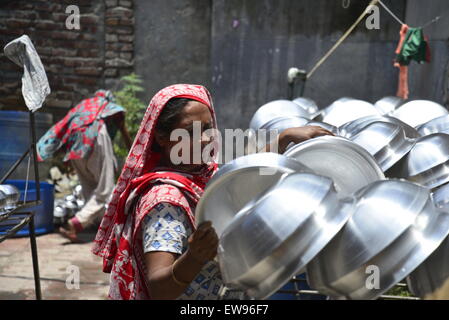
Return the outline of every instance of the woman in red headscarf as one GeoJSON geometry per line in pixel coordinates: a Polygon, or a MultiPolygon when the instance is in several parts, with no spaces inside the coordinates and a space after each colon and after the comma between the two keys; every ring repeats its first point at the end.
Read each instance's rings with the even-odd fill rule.
{"type": "MultiPolygon", "coordinates": [[[[195,122],[201,124],[201,134],[198,141],[190,141],[191,145],[198,142],[202,146],[200,153],[211,141],[211,137],[206,134],[207,129],[216,129],[215,113],[209,92],[204,87],[196,85],[172,85],[158,92],[152,99],[144,117],[115,189],[110,203],[97,234],[93,251],[104,259],[103,270],[111,273],[111,285],[109,295],[110,299],[217,299],[218,297],[236,299],[241,297],[240,293],[227,291],[222,282],[218,266],[214,260],[218,244],[218,238],[210,222],[205,222],[195,229],[194,218],[194,211],[207,182],[217,170],[217,164],[212,155],[210,161],[197,164],[174,164],[169,155],[178,141],[170,141],[170,133],[176,129],[184,129],[191,133],[195,122]]],[[[304,141],[315,136],[332,134],[320,127],[303,127],[284,131],[279,137],[279,149],[284,150],[288,143],[304,141]]],[[[194,156],[191,148],[190,156],[194,156]]]]}

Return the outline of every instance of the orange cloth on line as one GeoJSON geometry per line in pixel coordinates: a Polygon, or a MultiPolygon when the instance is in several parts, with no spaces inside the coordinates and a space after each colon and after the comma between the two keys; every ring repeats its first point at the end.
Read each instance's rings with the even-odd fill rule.
{"type": "MultiPolygon", "coordinates": [[[[405,100],[409,99],[408,98],[409,93],[408,82],[408,66],[404,65],[405,66],[401,66],[398,62],[394,62],[394,66],[399,68],[399,82],[398,87],[397,96],[405,100]]],[[[398,55],[401,51],[404,44],[407,33],[409,28],[408,25],[403,24],[401,28],[400,33],[400,40],[397,48],[395,52],[398,55]]]]}

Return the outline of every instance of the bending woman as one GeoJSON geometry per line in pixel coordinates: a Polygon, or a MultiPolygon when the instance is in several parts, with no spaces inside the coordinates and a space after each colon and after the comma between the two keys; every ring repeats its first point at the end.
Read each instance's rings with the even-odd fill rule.
{"type": "MultiPolygon", "coordinates": [[[[191,146],[195,143],[201,143],[201,153],[211,141],[211,137],[206,133],[208,129],[217,128],[214,110],[209,92],[203,86],[191,85],[173,85],[162,90],[153,97],[145,114],[139,130],[113,194],[112,199],[97,234],[93,252],[104,258],[103,271],[111,273],[109,298],[114,299],[214,299],[222,298],[235,299],[241,298],[241,294],[225,290],[217,263],[213,259],[217,254],[218,238],[210,222],[202,223],[195,231],[194,216],[195,208],[208,181],[217,169],[217,161],[204,162],[197,164],[174,164],[169,155],[178,141],[170,141],[170,133],[176,129],[184,129],[192,133],[194,122],[200,122],[202,133],[197,141],[190,140],[191,146]]],[[[281,153],[290,142],[300,142],[316,136],[333,134],[319,127],[303,127],[287,130],[278,136],[281,153]]],[[[190,148],[190,155],[192,160],[194,148],[190,148]]]]}

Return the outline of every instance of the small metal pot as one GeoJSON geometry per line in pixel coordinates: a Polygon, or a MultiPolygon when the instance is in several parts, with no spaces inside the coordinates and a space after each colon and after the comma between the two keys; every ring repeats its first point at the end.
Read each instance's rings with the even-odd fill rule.
{"type": "Polygon", "coordinates": [[[6,185],[0,185],[0,191],[3,192],[6,197],[6,203],[4,207],[4,209],[8,210],[12,210],[16,208],[20,197],[20,192],[17,187],[16,187],[12,185],[8,185],[4,184],[6,185]]]}
{"type": "Polygon", "coordinates": [[[239,211],[252,200],[256,199],[258,195],[264,192],[276,183],[285,173],[300,172],[312,172],[312,170],[296,160],[287,157],[283,155],[272,153],[258,153],[238,158],[222,166],[208,183],[195,211],[197,225],[205,221],[211,221],[216,233],[220,237],[223,232],[239,211]]]}
{"type": "Polygon", "coordinates": [[[409,139],[406,138],[403,128],[399,125],[391,123],[378,121],[380,122],[374,122],[368,125],[357,134],[351,138],[351,140],[367,150],[375,159],[384,172],[390,168],[406,155],[413,147],[415,143],[415,140],[409,139]]]}
{"type": "Polygon", "coordinates": [[[336,190],[341,198],[348,196],[363,187],[375,181],[385,179],[383,172],[372,156],[364,149],[355,143],[340,137],[324,136],[309,140],[294,146],[286,151],[284,155],[290,158],[297,160],[307,166],[317,174],[331,178],[334,181],[336,190]]]}
{"type": "Polygon", "coordinates": [[[416,100],[408,102],[402,105],[397,109],[391,113],[391,116],[395,117],[415,128],[416,128],[425,123],[437,118],[448,114],[448,111],[444,107],[437,103],[431,101],[425,100],[416,100]]]}
{"type": "Polygon", "coordinates": [[[380,116],[381,115],[377,108],[375,108],[372,104],[365,101],[347,98],[343,98],[336,101],[322,112],[322,121],[338,127],[342,126],[344,124],[357,119],[368,116],[376,115],[380,116]]]}
{"type": "Polygon", "coordinates": [[[262,106],[256,111],[251,120],[249,127],[254,130],[258,130],[268,122],[274,119],[274,118],[295,116],[298,117],[310,118],[309,113],[295,103],[291,101],[287,100],[277,100],[268,103],[262,106]]]}

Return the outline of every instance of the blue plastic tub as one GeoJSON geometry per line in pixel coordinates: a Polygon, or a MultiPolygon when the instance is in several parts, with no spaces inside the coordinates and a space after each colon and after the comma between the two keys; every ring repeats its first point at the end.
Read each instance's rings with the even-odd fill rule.
{"type": "MultiPolygon", "coordinates": [[[[41,205],[25,210],[30,211],[35,210],[35,215],[34,219],[35,225],[35,231],[36,235],[48,233],[54,231],[53,217],[54,207],[54,185],[44,182],[40,182],[41,197],[42,203],[41,205]]],[[[21,194],[20,201],[23,201],[25,188],[25,180],[8,180],[4,183],[16,186],[20,190],[21,194]]],[[[29,181],[27,193],[27,201],[32,201],[37,199],[36,194],[36,185],[35,181],[29,181]]],[[[29,236],[29,228],[27,226],[16,233],[15,237],[25,236],[29,236]]],[[[0,222],[0,234],[4,233],[5,229],[9,229],[11,227],[2,227],[0,222]]]]}
{"type": "MultiPolygon", "coordinates": [[[[30,135],[29,113],[20,111],[0,111],[0,177],[4,175],[8,170],[20,157],[29,147],[31,142],[30,135]]],[[[48,129],[53,125],[53,116],[47,113],[35,112],[35,118],[36,140],[45,134],[48,129]]],[[[26,179],[28,158],[26,158],[11,175],[9,179],[26,179]]],[[[40,179],[44,180],[48,177],[48,173],[50,168],[50,163],[44,162],[39,163],[40,179]]]]}

